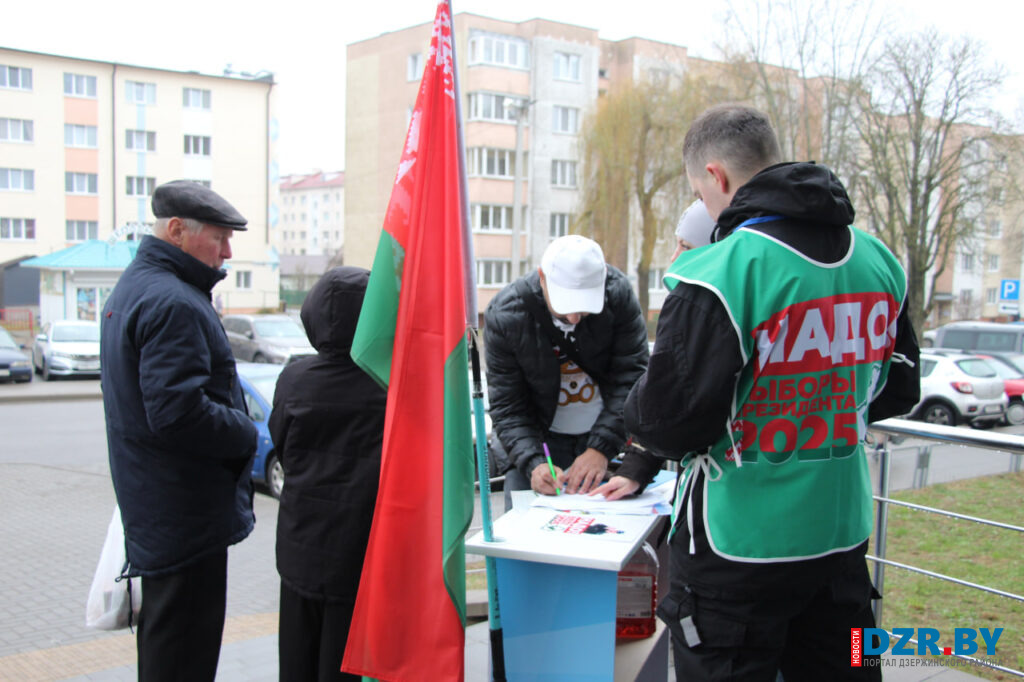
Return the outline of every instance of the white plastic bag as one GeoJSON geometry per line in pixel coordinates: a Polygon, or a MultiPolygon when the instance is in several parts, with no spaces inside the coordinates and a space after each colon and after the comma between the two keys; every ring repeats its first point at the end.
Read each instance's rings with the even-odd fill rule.
{"type": "Polygon", "coordinates": [[[137,623],[142,596],[141,579],[117,580],[121,573],[126,560],[125,547],[125,538],[119,508],[116,504],[90,589],[86,609],[86,627],[102,630],[115,630],[127,628],[132,623],[137,623]],[[131,597],[129,606],[129,582],[131,586],[131,597]],[[129,620],[129,610],[131,610],[131,620],[129,620]]]}

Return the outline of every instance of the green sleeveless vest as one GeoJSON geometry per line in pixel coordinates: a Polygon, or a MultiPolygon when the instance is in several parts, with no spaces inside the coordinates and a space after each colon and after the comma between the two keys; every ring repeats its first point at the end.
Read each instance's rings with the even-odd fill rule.
{"type": "Polygon", "coordinates": [[[816,262],[767,235],[740,227],[725,241],[681,254],[664,278],[669,289],[681,281],[707,288],[722,301],[733,323],[745,364],[735,383],[731,417],[707,455],[696,456],[705,472],[702,513],[709,543],[716,554],[735,561],[760,562],[807,559],[851,548],[867,539],[872,525],[871,483],[862,444],[867,428],[868,405],[885,385],[893,350],[897,320],[906,292],[906,277],[898,261],[879,240],[851,226],[851,249],[842,261],[829,264],[816,262]]]}

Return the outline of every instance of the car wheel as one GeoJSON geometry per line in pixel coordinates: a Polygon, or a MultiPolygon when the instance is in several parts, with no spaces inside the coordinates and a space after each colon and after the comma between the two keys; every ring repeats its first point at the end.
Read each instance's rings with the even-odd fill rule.
{"type": "Polygon", "coordinates": [[[41,377],[44,381],[51,381],[55,379],[55,378],[51,373],[47,362],[45,358],[42,360],[41,377]]]}
{"type": "Polygon", "coordinates": [[[955,426],[957,423],[957,417],[954,411],[946,405],[941,403],[931,403],[922,409],[921,416],[922,421],[933,424],[955,426]]]}
{"type": "Polygon", "coordinates": [[[1017,425],[1024,424],[1024,402],[1014,401],[1009,404],[1006,411],[1006,420],[1011,425],[1017,425]]]}
{"type": "Polygon", "coordinates": [[[270,454],[267,460],[265,477],[268,488],[275,499],[280,499],[282,490],[284,485],[285,476],[282,465],[276,455],[270,454]]]}
{"type": "Polygon", "coordinates": [[[253,358],[253,363],[268,363],[267,359],[264,355],[260,353],[256,353],[253,358]]]}

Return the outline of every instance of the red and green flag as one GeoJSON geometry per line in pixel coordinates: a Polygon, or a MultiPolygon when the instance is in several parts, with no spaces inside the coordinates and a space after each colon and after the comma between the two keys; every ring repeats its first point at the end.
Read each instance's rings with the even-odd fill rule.
{"type": "Polygon", "coordinates": [[[392,192],[352,348],[352,358],[388,389],[380,486],[355,608],[341,670],[389,682],[418,682],[424,680],[463,680],[465,629],[465,571],[464,536],[472,517],[474,481],[468,374],[466,300],[468,283],[464,259],[469,246],[461,220],[460,168],[451,15],[446,1],[438,4],[429,53],[392,192]]]}

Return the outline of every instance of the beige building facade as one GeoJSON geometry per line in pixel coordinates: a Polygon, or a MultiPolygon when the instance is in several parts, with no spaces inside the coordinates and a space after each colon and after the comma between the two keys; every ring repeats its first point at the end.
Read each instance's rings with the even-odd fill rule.
{"type": "Polygon", "coordinates": [[[247,311],[278,307],[278,267],[273,235],[279,213],[275,155],[276,129],[273,112],[273,76],[250,77],[210,76],[0,48],[0,211],[0,263],[30,255],[43,257],[91,240],[117,241],[136,238],[153,225],[150,197],[157,184],[182,178],[206,184],[229,200],[249,221],[249,231],[237,233],[232,242],[234,257],[228,264],[229,276],[215,288],[224,310],[247,311]]]}
{"type": "Polygon", "coordinates": [[[333,259],[342,253],[344,242],[345,172],[328,172],[316,171],[309,174],[299,174],[282,177],[280,184],[280,216],[278,234],[278,250],[283,255],[323,255],[333,259]]]}

